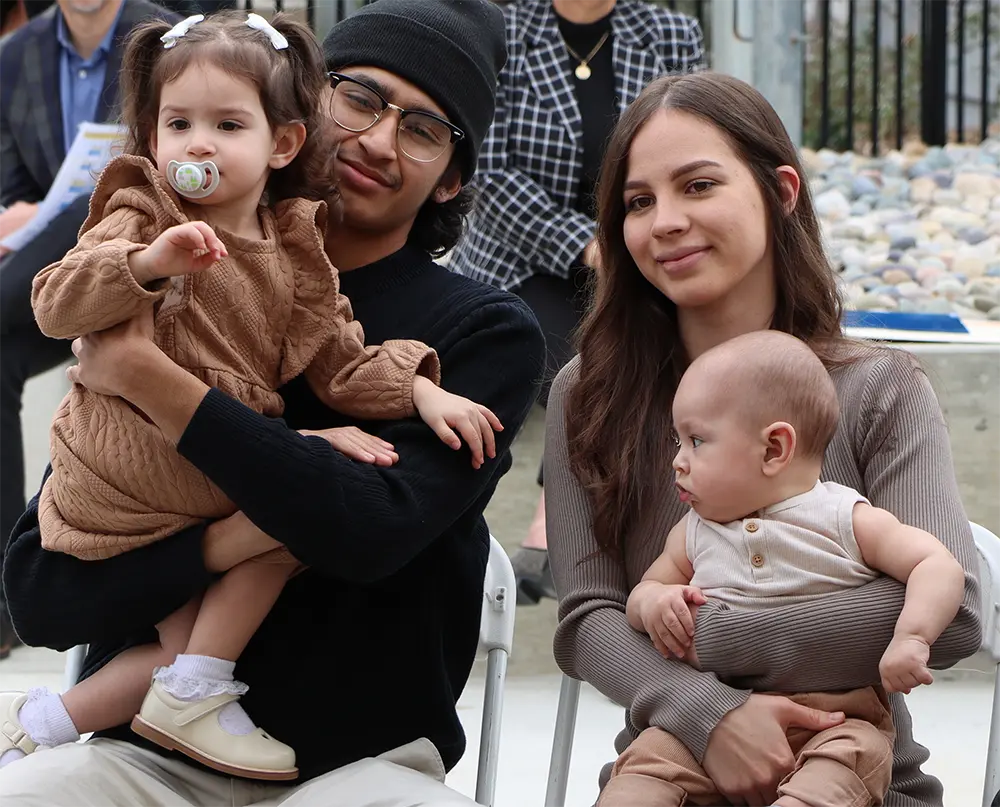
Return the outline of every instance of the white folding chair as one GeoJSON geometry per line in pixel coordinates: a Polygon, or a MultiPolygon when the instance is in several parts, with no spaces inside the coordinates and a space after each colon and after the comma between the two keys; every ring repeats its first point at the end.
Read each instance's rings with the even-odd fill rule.
{"type": "Polygon", "coordinates": [[[67,651],[64,672],[63,691],[70,689],[79,679],[82,669],[88,646],[86,645],[78,645],[71,648],[67,651]]]}
{"type": "Polygon", "coordinates": [[[515,620],[516,582],[513,567],[506,553],[499,543],[491,535],[489,558],[484,587],[481,619],[479,648],[487,652],[487,668],[475,799],[479,804],[492,807],[494,803],[498,767],[504,690],[508,658],[512,647],[515,620]]]}
{"type": "Polygon", "coordinates": [[[1000,791],[1000,539],[985,528],[973,523],[972,528],[980,561],[980,580],[983,597],[982,619],[983,625],[983,637],[982,650],[995,664],[992,714],[988,745],[982,807],[990,807],[992,798],[1000,791]]]}
{"type": "MultiPolygon", "coordinates": [[[[1000,539],[982,526],[972,523],[972,530],[980,562],[980,577],[983,602],[982,611],[983,633],[982,651],[996,664],[991,725],[987,749],[987,758],[982,807],[991,807],[991,800],[1000,788],[1000,539]]],[[[564,807],[568,782],[571,756],[580,694],[581,682],[564,675],[561,684],[544,807],[564,807]]]]}
{"type": "MultiPolygon", "coordinates": [[[[475,800],[486,807],[493,807],[498,769],[503,700],[508,656],[511,651],[514,631],[516,582],[513,568],[506,553],[497,540],[490,535],[490,552],[484,585],[479,644],[480,649],[487,653],[487,669],[475,800]]],[[[64,673],[64,690],[69,689],[79,678],[87,648],[79,644],[68,651],[64,673]]]]}
{"type": "Polygon", "coordinates": [[[544,807],[564,807],[568,783],[573,742],[577,717],[581,685],[580,681],[563,674],[561,684],[545,798],[544,807]]]}

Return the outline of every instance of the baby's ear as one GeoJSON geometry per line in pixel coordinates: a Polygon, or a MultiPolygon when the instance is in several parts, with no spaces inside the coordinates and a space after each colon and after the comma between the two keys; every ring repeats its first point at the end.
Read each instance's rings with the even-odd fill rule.
{"type": "Polygon", "coordinates": [[[272,155],[269,161],[269,167],[274,170],[286,167],[294,160],[305,143],[306,135],[306,127],[301,121],[276,127],[272,155]]]}
{"type": "Polygon", "coordinates": [[[775,476],[787,467],[794,455],[797,447],[797,437],[794,427],[786,422],[775,422],[763,429],[763,437],[765,448],[762,464],[762,470],[765,475],[771,477],[775,476]]]}

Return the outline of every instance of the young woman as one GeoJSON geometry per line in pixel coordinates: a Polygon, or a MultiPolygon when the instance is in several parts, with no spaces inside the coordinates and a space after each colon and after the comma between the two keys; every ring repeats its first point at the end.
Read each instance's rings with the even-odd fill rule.
{"type": "MultiPolygon", "coordinates": [[[[731,77],[705,73],[657,79],[628,109],[612,134],[599,183],[598,239],[604,268],[580,336],[580,356],[557,377],[550,400],[545,461],[550,553],[562,615],[555,643],[556,658],[566,673],[590,682],[630,710],[618,752],[651,724],[678,736],[730,803],[772,804],[778,783],[792,770],[793,760],[786,734],[790,726],[822,731],[840,719],[761,692],[823,690],[877,684],[879,663],[903,604],[903,586],[887,577],[826,599],[819,605],[800,604],[749,615],[704,605],[697,621],[694,667],[663,656],[627,622],[626,600],[685,511],[674,484],[671,404],[680,377],[691,360],[733,336],[774,327],[808,343],[831,371],[844,415],[824,458],[823,479],[857,489],[875,505],[938,537],[966,569],[965,599],[954,621],[932,648],[931,665],[947,666],[976,651],[980,638],[974,545],[958,494],[944,420],[927,378],[906,353],[854,344],[842,336],[836,280],[822,250],[818,223],[794,147],[774,110],[752,87],[731,77]]],[[[896,730],[893,777],[885,805],[941,805],[941,784],[918,769],[928,753],[913,741],[911,722],[901,695],[890,698],[896,730]]]]}
{"type": "MultiPolygon", "coordinates": [[[[515,292],[532,308],[545,334],[547,351],[539,403],[546,407],[552,380],[576,352],[570,341],[586,307],[586,282],[597,262],[594,238],[596,208],[594,189],[606,142],[619,115],[657,76],[700,68],[703,54],[702,31],[696,19],[643,0],[521,0],[503,5],[509,58],[500,76],[496,117],[483,146],[476,186],[481,196],[469,219],[469,229],[454,251],[449,267],[466,276],[515,292]]],[[[518,581],[518,604],[529,604],[555,595],[546,552],[544,496],[540,497],[524,543],[511,557],[518,581]]]]}

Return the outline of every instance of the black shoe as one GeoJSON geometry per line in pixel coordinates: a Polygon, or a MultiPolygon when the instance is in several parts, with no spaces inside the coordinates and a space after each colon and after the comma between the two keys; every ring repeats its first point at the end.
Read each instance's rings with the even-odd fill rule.
{"type": "Polygon", "coordinates": [[[12,650],[17,647],[22,646],[22,642],[15,632],[9,617],[5,611],[0,611],[0,660],[4,660],[9,657],[12,650]]]}
{"type": "Polygon", "coordinates": [[[557,598],[549,562],[547,550],[521,547],[510,556],[517,583],[517,605],[537,604],[544,597],[556,600],[557,598]]]}

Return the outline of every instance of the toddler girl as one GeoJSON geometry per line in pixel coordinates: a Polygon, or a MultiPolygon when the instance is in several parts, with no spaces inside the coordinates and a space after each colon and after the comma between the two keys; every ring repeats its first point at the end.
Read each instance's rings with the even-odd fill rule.
{"type": "MultiPolygon", "coordinates": [[[[796,758],[796,769],[778,786],[779,807],[832,807],[880,805],[891,781],[894,731],[886,694],[933,682],[927,665],[931,645],[955,617],[964,595],[963,568],[933,534],[900,523],[890,512],[871,506],[857,491],[820,479],[824,454],[838,427],[839,407],[836,389],[822,362],[804,342],[776,330],[752,332],[725,342],[694,360],[681,379],[672,405],[678,452],[673,462],[680,499],[693,509],[669,532],[664,550],[629,596],[626,611],[631,627],[646,633],[663,655],[686,659],[695,632],[690,607],[715,598],[734,608],[767,608],[799,602],[870,582],[881,572],[907,584],[905,604],[880,665],[883,686],[849,691],[793,694],[789,697],[812,708],[845,715],[840,726],[817,733],[789,728],[788,742],[796,758]]],[[[681,741],[658,728],[648,728],[619,756],[598,807],[672,807],[721,804],[726,800],[681,741]]]]}
{"type": "MultiPolygon", "coordinates": [[[[262,413],[278,417],[284,407],[276,389],[302,372],[321,401],[353,417],[395,419],[419,413],[454,449],[461,445],[449,426],[457,427],[472,445],[475,467],[494,454],[492,429],[502,428],[491,411],[437,388],[439,364],[432,348],[403,340],[367,348],[324,250],[329,150],[322,145],[323,56],[309,28],[279,15],[271,24],[256,14],[231,13],[190,17],[173,28],[156,21],[136,29],[127,44],[122,75],[128,155],[110,162],[97,184],[79,243],[62,261],[43,270],[34,281],[33,306],[39,325],[48,336],[68,338],[114,326],[155,305],[155,341],[167,355],[198,377],[262,413]]],[[[255,727],[237,701],[248,688],[233,678],[234,664],[299,564],[283,549],[235,566],[205,593],[159,625],[160,645],[131,648],[62,697],[36,689],[4,711],[27,730],[28,743],[0,745],[0,764],[33,750],[131,720],[136,733],[226,773],[260,779],[296,778],[294,750],[255,727]]],[[[75,386],[56,413],[51,440],[52,472],[41,493],[39,515],[44,547],[86,559],[105,558],[170,535],[199,520],[223,518],[236,510],[225,495],[182,457],[161,431],[125,402],[75,386]]]]}

